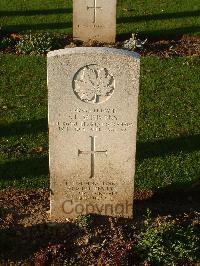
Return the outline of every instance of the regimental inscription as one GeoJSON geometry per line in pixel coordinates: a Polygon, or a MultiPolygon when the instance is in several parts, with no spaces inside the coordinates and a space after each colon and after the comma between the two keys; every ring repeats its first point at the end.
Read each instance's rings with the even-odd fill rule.
{"type": "Polygon", "coordinates": [[[102,10],[102,7],[97,6],[97,0],[92,0],[94,1],[94,5],[92,6],[87,6],[87,10],[93,9],[93,18],[92,23],[96,23],[97,10],[102,10]]]}
{"type": "Polygon", "coordinates": [[[65,181],[65,192],[67,196],[68,197],[72,197],[76,200],[91,200],[89,199],[96,200],[101,200],[108,199],[112,201],[114,197],[116,197],[118,193],[118,185],[116,182],[108,181],[103,181],[99,182],[98,180],[94,180],[88,181],[77,181],[69,182],[65,181]]]}
{"type": "Polygon", "coordinates": [[[95,176],[95,155],[98,154],[105,154],[107,157],[107,150],[100,151],[96,150],[95,143],[96,145],[95,140],[96,142],[96,136],[90,136],[91,140],[91,151],[84,151],[78,150],[78,156],[80,156],[82,154],[90,154],[91,156],[91,173],[90,178],[96,177],[95,176]]]}
{"type": "Polygon", "coordinates": [[[109,72],[107,69],[94,64],[95,65],[89,65],[85,66],[78,71],[75,75],[73,79],[73,89],[76,96],[82,101],[88,103],[94,104],[98,104],[106,101],[111,97],[114,92],[115,86],[115,82],[114,78],[109,72]]]}

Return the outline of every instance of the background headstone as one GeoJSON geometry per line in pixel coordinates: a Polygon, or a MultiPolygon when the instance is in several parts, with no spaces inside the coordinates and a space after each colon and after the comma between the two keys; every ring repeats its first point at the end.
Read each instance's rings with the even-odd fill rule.
{"type": "Polygon", "coordinates": [[[109,42],[115,42],[116,34],[116,0],[73,0],[73,35],[74,39],[85,41],[90,41],[88,40],[111,43],[109,42]]]}
{"type": "Polygon", "coordinates": [[[58,218],[75,217],[81,214],[92,213],[107,215],[128,217],[132,217],[136,141],[138,102],[139,74],[140,59],[136,53],[110,48],[72,48],[55,51],[48,53],[48,78],[49,100],[49,134],[51,190],[51,217],[54,219],[58,218]]]}

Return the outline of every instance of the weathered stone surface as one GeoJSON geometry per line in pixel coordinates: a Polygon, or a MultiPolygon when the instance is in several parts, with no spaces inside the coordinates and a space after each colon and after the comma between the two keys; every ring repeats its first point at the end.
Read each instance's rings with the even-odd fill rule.
{"type": "Polygon", "coordinates": [[[73,33],[74,39],[85,41],[90,41],[88,40],[111,43],[109,42],[115,42],[116,34],[116,0],[73,0],[73,33]]]}
{"type": "Polygon", "coordinates": [[[138,102],[139,74],[139,67],[140,63],[139,56],[135,53],[116,49],[104,48],[69,48],[48,53],[48,79],[49,101],[49,135],[51,190],[51,215],[52,219],[69,217],[73,218],[81,214],[92,213],[106,215],[132,217],[136,141],[138,102]]]}

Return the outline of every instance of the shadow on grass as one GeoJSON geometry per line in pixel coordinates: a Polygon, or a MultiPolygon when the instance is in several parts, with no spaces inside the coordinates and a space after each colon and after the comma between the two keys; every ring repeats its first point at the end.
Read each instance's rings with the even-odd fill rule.
{"type": "Polygon", "coordinates": [[[49,168],[48,167],[48,156],[42,156],[44,157],[27,158],[29,159],[10,161],[3,164],[2,165],[0,169],[0,177],[3,179],[19,179],[22,177],[34,176],[37,177],[43,175],[48,175],[49,168]]]}
{"type": "MultiPolygon", "coordinates": [[[[182,37],[184,35],[189,34],[200,33],[200,26],[188,26],[190,27],[185,27],[169,29],[165,29],[145,31],[138,31],[138,37],[141,38],[146,38],[155,40],[166,39],[166,40],[171,39],[178,39],[182,37]]],[[[129,32],[121,34],[118,37],[119,40],[125,40],[131,37],[133,31],[131,32],[129,32]]]]}
{"type": "Polygon", "coordinates": [[[176,154],[182,151],[187,152],[191,152],[200,150],[200,135],[194,135],[192,136],[188,136],[171,139],[161,140],[150,142],[143,143],[137,142],[137,161],[141,161],[147,158],[160,157],[161,157],[172,154],[176,154]]]}
{"type": "Polygon", "coordinates": [[[1,124],[0,136],[3,137],[3,136],[5,137],[19,135],[23,135],[27,134],[34,135],[39,133],[40,132],[47,132],[48,130],[48,123],[47,118],[41,118],[41,119],[26,121],[21,121],[8,124],[4,123],[1,124]]]}
{"type": "Polygon", "coordinates": [[[44,23],[32,24],[28,24],[10,25],[2,26],[2,32],[6,33],[17,32],[30,31],[35,30],[33,31],[42,30],[49,30],[64,29],[71,28],[72,26],[72,22],[66,22],[68,21],[61,23],[44,23]]]}
{"type": "Polygon", "coordinates": [[[132,23],[144,21],[164,20],[171,19],[175,19],[189,17],[199,17],[200,11],[200,10],[197,10],[193,11],[188,11],[172,13],[167,13],[153,14],[138,16],[123,17],[118,18],[117,21],[118,24],[125,23],[132,23]]]}
{"type": "MultiPolygon", "coordinates": [[[[143,143],[137,142],[137,161],[141,161],[147,158],[160,157],[172,154],[176,154],[182,151],[187,152],[191,152],[195,151],[200,150],[200,135],[193,135],[195,136],[182,137],[174,139],[162,140],[151,142],[143,143]]],[[[0,171],[0,175],[4,178],[18,178],[22,177],[48,175],[48,156],[46,155],[42,157],[37,157],[29,158],[22,160],[17,160],[6,162],[2,165],[0,171]]],[[[12,124],[11,128],[8,127],[4,132],[6,136],[10,135],[23,134],[32,133],[30,134],[36,133],[35,134],[39,131],[47,131],[46,120],[39,120],[31,121],[32,127],[25,127],[30,124],[22,123],[17,124],[18,128],[14,129],[12,124]]]]}
{"type": "Polygon", "coordinates": [[[135,216],[138,217],[145,216],[147,209],[150,209],[152,213],[152,217],[163,216],[170,215],[176,217],[180,216],[189,215],[193,212],[200,212],[200,179],[198,178],[192,183],[188,182],[184,184],[179,184],[173,185],[154,191],[151,194],[147,191],[139,191],[135,193],[135,198],[134,202],[135,206],[135,216]]]}
{"type": "Polygon", "coordinates": [[[53,224],[51,227],[51,223],[42,223],[26,227],[19,224],[14,225],[7,229],[0,231],[0,239],[1,259],[10,259],[16,262],[20,260],[29,258],[32,255],[37,252],[35,255],[35,265],[51,265],[52,259],[56,259],[58,255],[58,259],[66,255],[66,258],[73,254],[73,244],[72,240],[74,240],[83,233],[73,224],[61,223],[53,224]]]}
{"type": "Polygon", "coordinates": [[[18,16],[31,16],[42,15],[46,15],[61,14],[72,13],[72,8],[67,8],[65,9],[55,9],[37,10],[16,10],[0,11],[0,16],[18,16]]]}
{"type": "MultiPolygon", "coordinates": [[[[121,17],[117,19],[117,24],[131,23],[135,23],[143,21],[165,20],[168,19],[177,19],[187,17],[199,17],[199,9],[194,11],[188,11],[180,12],[155,14],[149,15],[135,16],[125,17],[121,17]]],[[[62,23],[58,22],[50,23],[26,24],[12,25],[8,25],[2,26],[2,31],[6,33],[15,32],[31,31],[32,30],[36,31],[39,30],[51,30],[72,28],[72,22],[66,22],[68,21],[62,23]]],[[[151,31],[144,31],[138,32],[139,37],[153,38],[157,37],[158,38],[166,38],[166,39],[174,37],[180,37],[185,34],[191,34],[200,32],[200,26],[195,26],[184,27],[164,30],[160,29],[151,31]]],[[[1,11],[0,14],[2,16],[26,16],[58,14],[67,13],[71,13],[73,9],[67,8],[69,9],[61,9],[39,10],[15,11],[1,11]]],[[[128,32],[123,34],[120,34],[119,39],[126,39],[131,36],[132,32],[128,32]]]]}
{"type": "MultiPolygon", "coordinates": [[[[117,18],[117,24],[135,23],[145,21],[147,22],[157,20],[163,21],[161,20],[176,19],[190,17],[198,17],[200,12],[200,10],[196,10],[194,11],[188,11],[180,12],[168,13],[154,14],[139,16],[135,16],[123,17],[117,18]]],[[[185,34],[190,34],[199,33],[200,31],[200,27],[196,25],[192,26],[184,27],[177,28],[167,29],[162,30],[162,29],[143,31],[137,31],[139,37],[142,38],[147,38],[152,39],[150,38],[163,39],[179,38],[181,37],[185,34]]],[[[134,28],[132,32],[130,32],[124,33],[119,35],[118,39],[120,40],[124,40],[130,38],[131,34],[136,30],[134,28]]],[[[129,28],[130,29],[131,25],[129,28]]]]}

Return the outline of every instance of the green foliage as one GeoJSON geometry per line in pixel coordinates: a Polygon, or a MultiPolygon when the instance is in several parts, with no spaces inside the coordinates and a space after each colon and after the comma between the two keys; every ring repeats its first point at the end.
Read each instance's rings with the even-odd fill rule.
{"type": "Polygon", "coordinates": [[[85,229],[90,230],[92,227],[94,220],[92,216],[90,215],[81,215],[77,217],[75,221],[75,224],[82,229],[85,229]]]}
{"type": "Polygon", "coordinates": [[[200,239],[192,226],[188,226],[185,228],[173,224],[168,222],[165,222],[159,226],[147,225],[143,231],[139,234],[138,238],[138,242],[135,248],[135,252],[137,253],[139,257],[155,265],[176,265],[176,263],[188,261],[192,261],[200,258],[200,239]]]}
{"type": "Polygon", "coordinates": [[[13,42],[10,38],[4,37],[6,38],[1,39],[0,42],[0,49],[4,49],[12,46],[13,42]]]}
{"type": "Polygon", "coordinates": [[[36,34],[30,33],[23,36],[22,40],[20,40],[16,46],[17,51],[23,54],[43,54],[48,52],[53,49],[54,45],[54,36],[48,33],[38,33],[36,34]]]}

